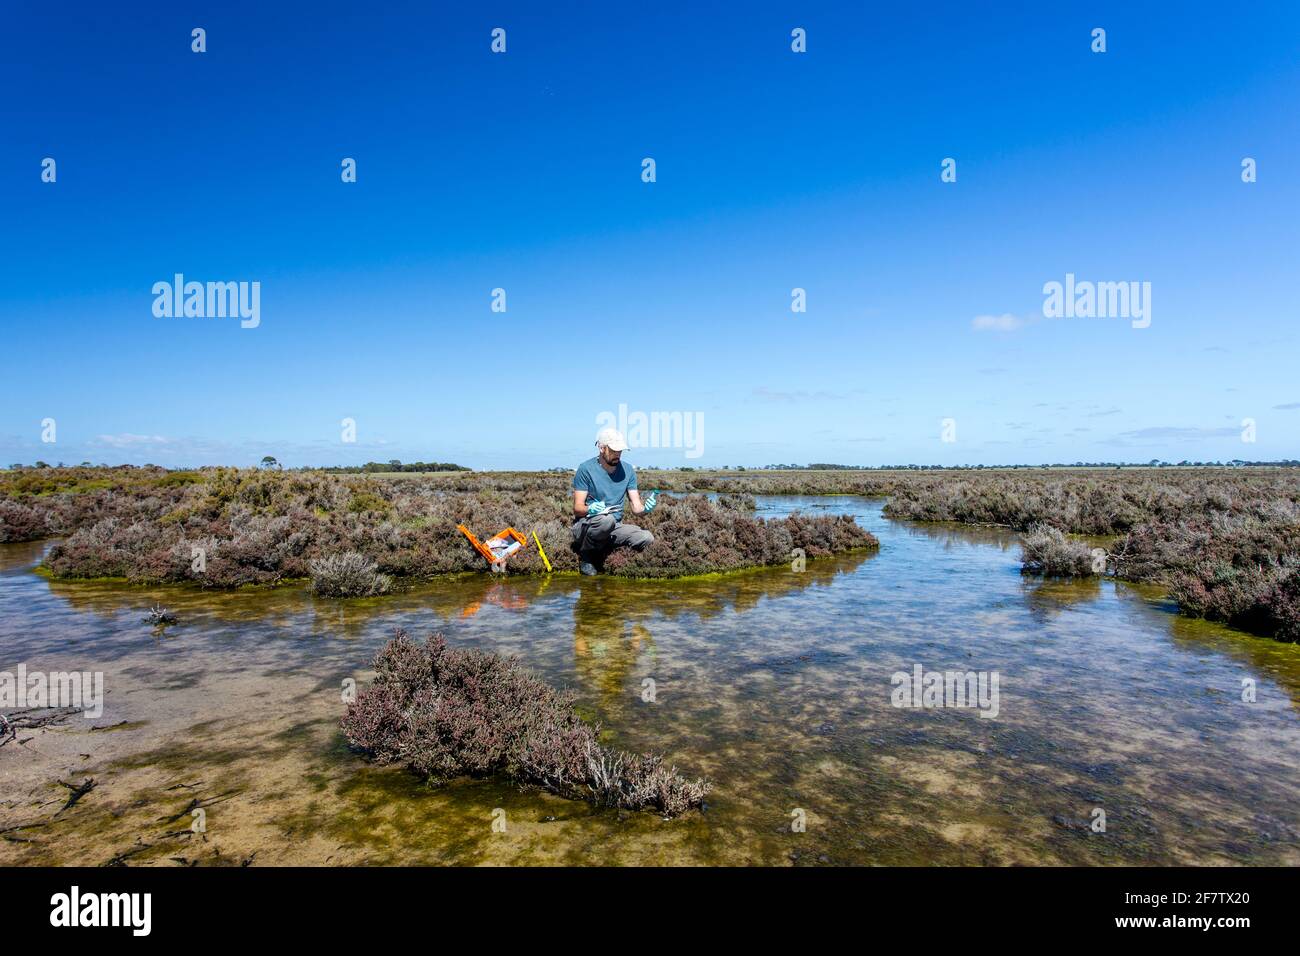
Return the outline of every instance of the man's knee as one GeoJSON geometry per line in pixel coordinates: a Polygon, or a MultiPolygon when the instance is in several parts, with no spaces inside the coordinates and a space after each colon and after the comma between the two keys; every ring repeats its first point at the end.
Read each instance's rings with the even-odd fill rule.
{"type": "Polygon", "coordinates": [[[640,551],[653,542],[654,538],[652,532],[633,526],[624,526],[623,533],[617,536],[617,545],[630,548],[635,551],[640,551]]]}
{"type": "Polygon", "coordinates": [[[617,523],[615,516],[610,513],[586,518],[580,532],[580,536],[585,550],[593,547],[601,547],[607,542],[614,531],[617,523]]]}

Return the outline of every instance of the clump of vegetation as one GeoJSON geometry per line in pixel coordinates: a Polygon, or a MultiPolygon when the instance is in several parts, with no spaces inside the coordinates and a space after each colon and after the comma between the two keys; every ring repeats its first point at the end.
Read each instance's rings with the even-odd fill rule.
{"type": "Polygon", "coordinates": [[[327,473],[419,473],[442,472],[471,472],[470,468],[453,463],[427,462],[418,461],[411,463],[405,463],[395,459],[385,462],[369,462],[360,466],[335,466],[318,469],[327,473]]]}
{"type": "MultiPolygon", "coordinates": [[[[1089,471],[1068,475],[1026,472],[920,476],[894,490],[884,511],[892,517],[1002,525],[1026,531],[1042,523],[1075,534],[1113,534],[1122,536],[1108,551],[1108,569],[1122,579],[1165,585],[1182,612],[1285,640],[1300,640],[1300,608],[1296,601],[1300,568],[1300,471],[1293,468],[1258,468],[1247,470],[1230,469],[1089,471]]],[[[1041,537],[1034,544],[1060,567],[1083,567],[1082,545],[1060,545],[1041,537]]]]}
{"type": "Polygon", "coordinates": [[[35,508],[17,501],[0,499],[0,543],[35,540],[48,535],[45,514],[35,508]]]}
{"type": "Polygon", "coordinates": [[[177,617],[166,608],[160,605],[156,605],[147,612],[145,620],[149,624],[160,627],[176,623],[177,617]]]}
{"type": "Polygon", "coordinates": [[[1022,570],[1027,573],[1053,577],[1080,577],[1096,574],[1105,569],[1095,567],[1092,551],[1086,544],[1070,538],[1058,529],[1046,524],[1039,523],[1031,527],[1022,537],[1022,570]]]}
{"type": "Polygon", "coordinates": [[[185,485],[200,480],[196,472],[168,472],[160,467],[120,467],[28,468],[0,471],[0,543],[32,540],[68,534],[77,529],[109,517],[132,519],[139,517],[159,517],[182,496],[185,485]]]}
{"type": "Polygon", "coordinates": [[[711,786],[705,780],[687,780],[656,756],[624,753],[599,744],[598,729],[586,724],[575,712],[571,695],[555,690],[521,668],[514,659],[471,649],[453,649],[436,633],[421,647],[400,629],[375,659],[376,681],[350,704],[341,726],[350,743],[381,763],[403,762],[426,779],[445,780],[460,776],[500,775],[523,784],[537,786],[564,797],[632,810],[653,809],[671,816],[701,805],[711,786]]]}
{"type": "Polygon", "coordinates": [[[373,596],[386,593],[391,589],[392,578],[377,571],[377,563],[357,551],[313,560],[309,563],[312,591],[318,595],[343,598],[373,596]]]}
{"type": "MultiPolygon", "coordinates": [[[[485,536],[508,526],[537,532],[556,571],[577,571],[577,557],[569,548],[571,490],[567,476],[529,475],[497,478],[451,473],[444,476],[354,477],[261,469],[210,469],[196,482],[166,487],[152,477],[136,479],[138,488],[66,496],[111,495],[92,508],[61,508],[71,525],[45,558],[48,570],[58,577],[120,577],[139,582],[190,582],[223,588],[308,577],[322,581],[320,593],[340,593],[328,583],[340,574],[364,583],[367,575],[359,562],[314,568],[312,563],[353,551],[374,563],[373,573],[391,578],[427,578],[446,573],[487,570],[482,558],[456,529],[461,523],[485,536]]],[[[659,577],[716,572],[790,561],[792,548],[803,548],[810,558],[879,543],[849,519],[824,516],[765,521],[753,518],[751,497],[730,494],[713,503],[701,495],[662,495],[655,513],[633,519],[654,531],[660,540],[633,560],[623,554],[606,566],[612,574],[659,577]]],[[[510,559],[510,573],[540,573],[546,568],[531,546],[510,559]]]]}
{"type": "Polygon", "coordinates": [[[1252,514],[1220,513],[1173,522],[1157,522],[1137,528],[1119,541],[1114,549],[1119,576],[1127,579],[1165,584],[1183,612],[1287,640],[1300,641],[1300,508],[1279,504],[1252,514]]]}
{"type": "Polygon", "coordinates": [[[880,542],[848,516],[810,516],[797,513],[785,519],[765,520],[754,518],[744,509],[713,502],[699,495],[683,497],[661,496],[659,506],[649,515],[626,517],[655,534],[655,540],[641,552],[614,551],[605,562],[604,571],[617,575],[637,577],[665,577],[704,574],[756,566],[789,563],[795,549],[802,549],[807,557],[815,558],[858,549],[878,548],[880,542]]]}
{"type": "Polygon", "coordinates": [[[723,493],[718,496],[717,501],[718,505],[725,509],[746,512],[756,512],[757,504],[753,495],[740,493],[723,493]]]}

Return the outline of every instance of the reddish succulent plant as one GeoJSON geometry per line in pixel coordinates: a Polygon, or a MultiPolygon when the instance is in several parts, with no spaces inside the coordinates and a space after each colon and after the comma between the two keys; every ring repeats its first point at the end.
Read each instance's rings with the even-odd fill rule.
{"type": "Polygon", "coordinates": [[[350,704],[340,725],[351,744],[381,763],[403,763],[425,778],[443,780],[463,775],[478,776],[499,775],[567,797],[632,810],[652,809],[671,816],[701,805],[711,786],[706,781],[685,779],[658,756],[622,753],[599,744],[597,731],[576,715],[571,695],[555,690],[520,667],[515,659],[476,650],[451,648],[438,633],[421,646],[399,629],[375,659],[376,681],[350,704]]]}

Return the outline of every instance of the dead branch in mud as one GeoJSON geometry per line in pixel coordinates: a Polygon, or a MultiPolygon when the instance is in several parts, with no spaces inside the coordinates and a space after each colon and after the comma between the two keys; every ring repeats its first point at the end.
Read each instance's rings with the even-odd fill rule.
{"type": "Polygon", "coordinates": [[[31,730],[61,723],[81,712],[77,707],[64,707],[62,708],[31,708],[0,714],[0,748],[16,739],[18,729],[31,730]]]}
{"type": "Polygon", "coordinates": [[[173,815],[158,818],[157,823],[172,823],[192,813],[195,809],[206,808],[233,797],[239,791],[232,790],[212,797],[198,798],[193,798],[184,808],[173,815]]]}
{"type": "Polygon", "coordinates": [[[132,856],[152,848],[153,844],[136,843],[138,844],[130,849],[114,856],[101,865],[107,867],[126,866],[126,860],[132,856]]]}
{"type": "Polygon", "coordinates": [[[72,784],[59,780],[57,782],[71,791],[70,795],[67,801],[60,810],[56,811],[55,816],[57,816],[73,806],[85,795],[96,787],[96,781],[92,778],[88,778],[79,785],[72,784]]]}
{"type": "Polygon", "coordinates": [[[14,831],[48,826],[50,822],[41,822],[37,823],[19,824],[0,829],[0,835],[10,833],[14,831]]]}
{"type": "Polygon", "coordinates": [[[173,815],[158,818],[156,822],[165,823],[172,823],[191,813],[195,809],[200,808],[200,799],[194,798],[181,810],[173,815]]]}
{"type": "MultiPolygon", "coordinates": [[[[137,837],[137,843],[129,849],[112,857],[100,866],[107,867],[114,867],[127,866],[127,860],[132,857],[156,846],[156,842],[150,843],[143,843],[137,837]]],[[[189,830],[166,832],[158,838],[158,841],[180,837],[189,838],[194,834],[189,830]]]]}
{"type": "Polygon", "coordinates": [[[44,827],[49,825],[48,822],[39,822],[37,823],[31,823],[14,825],[0,829],[0,836],[8,842],[17,843],[36,843],[39,841],[16,835],[16,831],[19,831],[44,827]]]}
{"type": "Polygon", "coordinates": [[[126,725],[130,724],[130,721],[126,720],[122,720],[115,724],[99,726],[93,726],[88,729],[92,732],[110,730],[126,725]]]}

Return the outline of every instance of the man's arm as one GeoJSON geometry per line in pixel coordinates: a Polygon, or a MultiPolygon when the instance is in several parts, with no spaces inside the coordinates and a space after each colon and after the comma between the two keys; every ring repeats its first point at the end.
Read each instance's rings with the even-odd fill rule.
{"type": "Polygon", "coordinates": [[[638,489],[630,488],[627,491],[627,496],[631,504],[633,513],[638,515],[644,513],[644,506],[640,497],[638,489]]]}

